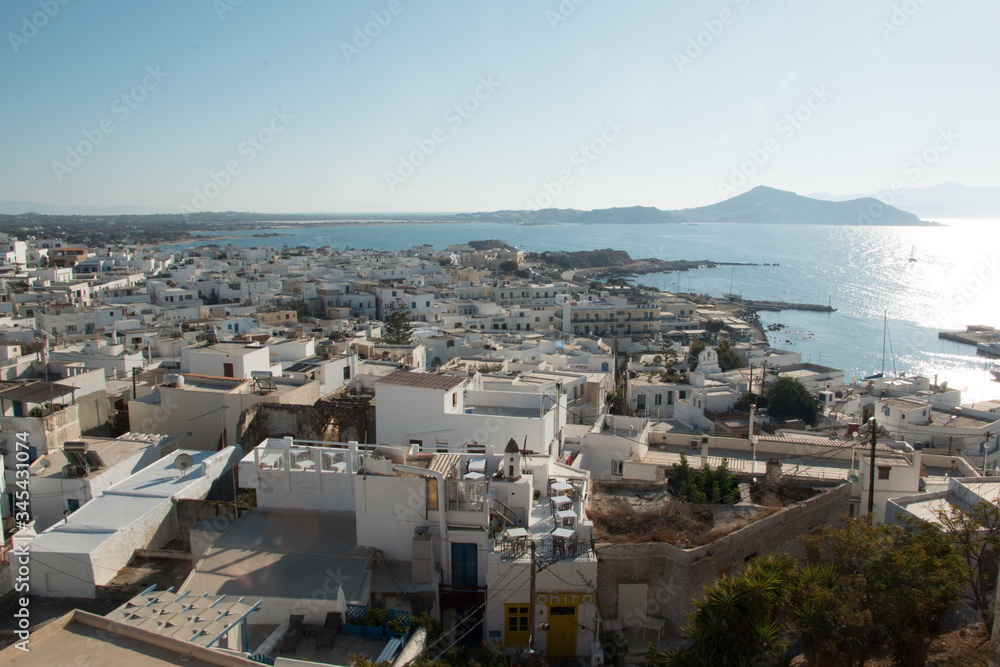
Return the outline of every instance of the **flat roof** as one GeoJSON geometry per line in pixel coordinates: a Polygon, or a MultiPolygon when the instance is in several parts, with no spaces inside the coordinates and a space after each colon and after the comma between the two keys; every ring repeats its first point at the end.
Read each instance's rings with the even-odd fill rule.
{"type": "MultiPolygon", "coordinates": [[[[105,466],[85,476],[89,478],[102,474],[108,469],[150,447],[161,447],[175,436],[159,435],[151,436],[150,439],[138,439],[129,433],[117,439],[105,438],[82,437],[78,440],[87,443],[87,450],[98,454],[105,466]]],[[[57,449],[41,456],[31,464],[30,469],[33,476],[44,478],[56,478],[65,477],[62,468],[70,462],[61,449],[57,449]],[[45,468],[40,462],[44,460],[50,464],[45,468]]]]}
{"type": "MultiPolygon", "coordinates": [[[[172,455],[159,460],[108,489],[101,495],[92,499],[70,515],[65,522],[60,522],[42,532],[30,544],[30,550],[57,553],[90,553],[119,531],[135,522],[162,503],[182,493],[192,485],[203,482],[204,472],[200,464],[219,452],[181,450],[172,455]],[[184,473],[174,468],[175,454],[187,453],[193,458],[193,466],[184,473]]],[[[94,567],[102,567],[95,563],[94,567]]]]}
{"type": "Polygon", "coordinates": [[[258,508],[240,517],[230,529],[216,539],[181,588],[200,594],[309,599],[330,569],[337,574],[337,581],[331,583],[341,586],[348,603],[361,598],[370,574],[368,566],[373,554],[373,549],[358,547],[356,540],[356,521],[354,513],[343,513],[296,510],[263,510],[258,508]]]}
{"type": "Polygon", "coordinates": [[[903,398],[892,398],[885,401],[887,406],[910,410],[911,409],[916,409],[929,408],[929,404],[903,398]]]}
{"type": "Polygon", "coordinates": [[[143,629],[128,626],[118,622],[79,610],[75,610],[32,631],[28,653],[12,644],[0,653],[0,665],[75,665],[84,657],[87,664],[116,665],[128,665],[132,667],[153,667],[183,664],[197,667],[214,665],[243,666],[251,667],[260,664],[234,654],[225,654],[170,637],[162,637],[143,629]]]}
{"type": "Polygon", "coordinates": [[[408,371],[395,371],[377,381],[377,384],[383,384],[424,388],[446,391],[453,389],[464,382],[464,378],[446,374],[419,373],[408,371]]]}
{"type": "Polygon", "coordinates": [[[192,353],[209,351],[212,352],[218,352],[227,354],[244,355],[261,350],[266,350],[267,346],[253,345],[249,343],[216,343],[202,347],[190,348],[192,353]]]}
{"type": "Polygon", "coordinates": [[[52,382],[41,381],[11,385],[0,390],[0,397],[23,402],[40,404],[48,402],[54,398],[72,394],[77,388],[52,382]]]}

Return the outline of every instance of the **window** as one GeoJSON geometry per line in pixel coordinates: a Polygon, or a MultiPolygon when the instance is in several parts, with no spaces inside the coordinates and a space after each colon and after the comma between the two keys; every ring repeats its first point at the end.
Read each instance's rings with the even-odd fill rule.
{"type": "Polygon", "coordinates": [[[457,407],[457,392],[452,393],[452,407],[457,407]]]}
{"type": "Polygon", "coordinates": [[[886,467],[880,466],[878,469],[878,480],[888,480],[890,477],[890,473],[891,467],[886,467]]]}
{"type": "Polygon", "coordinates": [[[230,378],[234,377],[234,367],[232,363],[224,363],[223,366],[224,373],[224,377],[228,377],[230,378]]]}
{"type": "Polygon", "coordinates": [[[662,395],[657,393],[654,397],[654,405],[658,406],[662,405],[662,395]]]}
{"type": "Polygon", "coordinates": [[[623,475],[623,467],[624,461],[615,459],[611,460],[611,471],[613,475],[623,475]]]}
{"type": "Polygon", "coordinates": [[[343,379],[348,381],[351,377],[351,370],[349,366],[345,366],[343,370],[343,379]]]}
{"type": "Polygon", "coordinates": [[[427,492],[427,510],[439,510],[438,501],[438,487],[437,480],[433,478],[426,478],[427,492]]]}
{"type": "Polygon", "coordinates": [[[485,482],[474,480],[448,480],[446,484],[447,508],[452,511],[481,512],[484,504],[485,482]]]}

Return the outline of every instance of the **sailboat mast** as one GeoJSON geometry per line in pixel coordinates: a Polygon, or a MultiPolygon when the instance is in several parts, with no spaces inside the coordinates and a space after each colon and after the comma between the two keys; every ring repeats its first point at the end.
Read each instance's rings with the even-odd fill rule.
{"type": "Polygon", "coordinates": [[[884,312],[884,324],[883,339],[882,362],[882,372],[884,375],[885,367],[885,350],[886,346],[887,324],[887,314],[888,313],[884,312]]]}

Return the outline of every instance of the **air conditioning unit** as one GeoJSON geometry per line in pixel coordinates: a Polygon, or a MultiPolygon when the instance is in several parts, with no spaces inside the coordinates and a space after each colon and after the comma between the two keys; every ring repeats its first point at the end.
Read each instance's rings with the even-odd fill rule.
{"type": "Polygon", "coordinates": [[[689,444],[689,448],[693,450],[696,450],[700,448],[700,440],[698,439],[691,439],[689,444]]]}

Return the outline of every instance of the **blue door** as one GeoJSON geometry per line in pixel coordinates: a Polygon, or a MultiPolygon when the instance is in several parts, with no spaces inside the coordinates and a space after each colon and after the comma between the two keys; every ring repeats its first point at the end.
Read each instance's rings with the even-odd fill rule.
{"type": "Polygon", "coordinates": [[[452,587],[476,587],[478,583],[478,565],[477,558],[478,552],[476,544],[462,543],[452,543],[451,555],[452,559],[451,567],[452,573],[452,587]]]}
{"type": "Polygon", "coordinates": [[[473,591],[467,591],[464,595],[460,592],[463,588],[472,589],[478,585],[478,550],[476,544],[462,543],[452,543],[451,555],[452,586],[465,601],[456,606],[456,618],[462,619],[456,626],[456,633],[461,639],[461,643],[466,646],[477,646],[482,642],[483,612],[479,602],[486,600],[473,591]]]}

